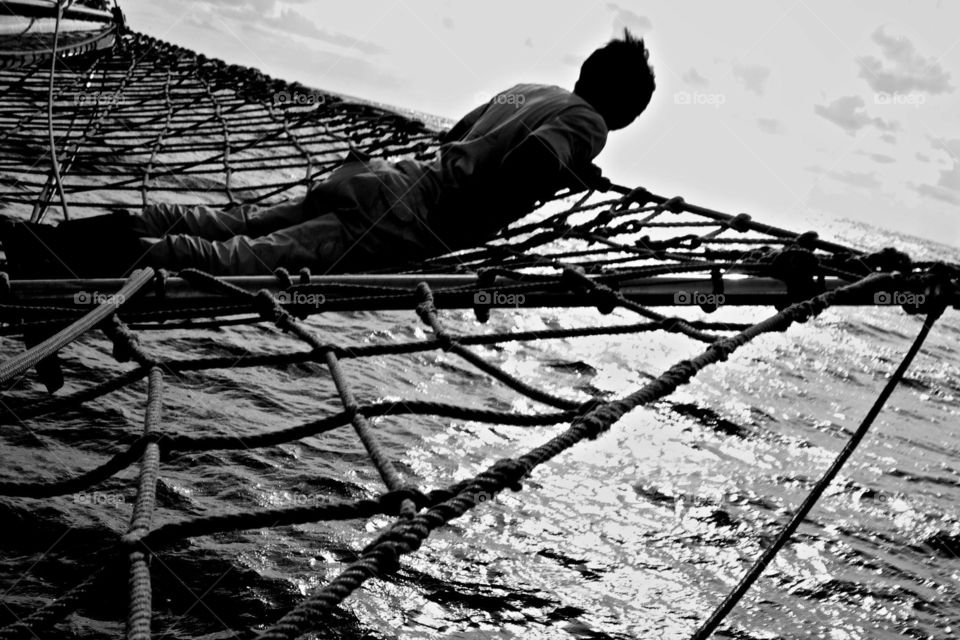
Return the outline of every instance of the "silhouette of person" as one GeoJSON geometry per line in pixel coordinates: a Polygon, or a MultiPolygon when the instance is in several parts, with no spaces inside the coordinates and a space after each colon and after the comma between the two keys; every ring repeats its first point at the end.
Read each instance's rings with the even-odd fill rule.
{"type": "Polygon", "coordinates": [[[59,226],[20,225],[19,236],[38,235],[58,256],[48,266],[61,272],[63,262],[79,277],[116,276],[142,265],[173,269],[193,267],[218,275],[268,274],[278,267],[293,269],[308,267],[315,273],[367,270],[411,262],[484,242],[512,222],[526,215],[537,201],[552,196],[562,186],[593,186],[603,179],[593,161],[605,145],[608,132],[626,127],[646,109],[656,85],[644,42],[625,30],[623,36],[594,51],[583,63],[573,91],[551,85],[517,84],[473,109],[442,136],[436,157],[428,162],[405,159],[393,162],[353,153],[325,179],[313,185],[302,199],[273,206],[241,205],[225,211],[206,206],[151,204],[135,215],[123,212],[61,222],[59,226]]]}

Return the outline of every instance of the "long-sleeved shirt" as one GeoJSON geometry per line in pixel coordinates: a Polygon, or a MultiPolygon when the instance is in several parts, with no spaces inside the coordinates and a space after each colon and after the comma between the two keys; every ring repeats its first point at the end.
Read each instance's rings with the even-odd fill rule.
{"type": "MultiPolygon", "coordinates": [[[[344,217],[348,235],[362,240],[372,259],[401,249],[412,256],[424,256],[483,242],[502,227],[525,214],[530,202],[516,202],[504,184],[518,176],[505,176],[500,167],[511,152],[530,140],[542,143],[556,159],[556,165],[572,168],[589,164],[605,146],[608,130],[602,117],[588,102],[559,86],[519,83],[472,110],[447,133],[434,160],[426,163],[406,158],[392,163],[377,159],[341,168],[316,190],[355,200],[359,218],[344,217]]],[[[545,198],[553,193],[536,194],[545,198]]]]}

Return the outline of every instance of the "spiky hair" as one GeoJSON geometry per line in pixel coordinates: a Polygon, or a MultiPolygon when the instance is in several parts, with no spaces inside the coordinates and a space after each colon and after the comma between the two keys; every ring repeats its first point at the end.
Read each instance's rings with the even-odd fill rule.
{"type": "Polygon", "coordinates": [[[623,121],[629,122],[646,108],[655,89],[654,73],[648,62],[649,53],[642,38],[637,38],[625,27],[622,39],[614,39],[592,53],[581,66],[580,75],[575,87],[575,92],[593,102],[616,124],[623,121]]]}

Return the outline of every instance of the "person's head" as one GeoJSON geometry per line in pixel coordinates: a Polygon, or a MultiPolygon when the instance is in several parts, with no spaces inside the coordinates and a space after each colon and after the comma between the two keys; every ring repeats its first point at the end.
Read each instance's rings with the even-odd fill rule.
{"type": "Polygon", "coordinates": [[[623,39],[615,39],[592,53],[582,64],[579,77],[574,88],[574,93],[587,101],[601,114],[610,130],[620,129],[628,125],[646,109],[655,88],[654,75],[648,61],[648,53],[642,39],[636,38],[625,28],[623,39]]]}

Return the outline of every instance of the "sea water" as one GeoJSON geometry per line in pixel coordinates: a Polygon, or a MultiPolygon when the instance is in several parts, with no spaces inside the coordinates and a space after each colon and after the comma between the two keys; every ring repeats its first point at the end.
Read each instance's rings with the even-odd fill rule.
{"type": "MultiPolygon", "coordinates": [[[[661,402],[633,411],[597,440],[584,442],[535,471],[517,492],[506,492],[439,530],[390,577],[372,581],[349,599],[318,638],[687,638],[768,544],[856,428],[922,324],[895,307],[843,307],[781,333],[761,336],[661,402]]],[[[721,637],[860,639],[957,637],[960,626],[960,433],[956,412],[960,395],[960,315],[949,308],[861,446],[800,529],[729,618],[721,637]]],[[[341,571],[390,519],[376,519],[260,529],[203,537],[159,550],[152,562],[155,638],[229,638],[233,631],[269,623],[341,571]]],[[[348,428],[266,449],[179,455],[163,463],[154,524],[188,517],[374,496],[384,488],[355,434],[348,428]]],[[[101,562],[98,553],[124,532],[129,519],[137,469],[131,468],[81,494],[47,499],[1,499],[0,620],[10,623],[84,578],[101,562]]],[[[165,376],[163,431],[192,435],[251,435],[287,427],[342,410],[330,376],[320,364],[276,368],[230,368],[165,376]]],[[[534,386],[574,400],[622,397],[705,345],[663,332],[472,347],[475,352],[534,386]]],[[[144,382],[62,414],[0,427],[3,479],[51,480],[72,476],[103,462],[143,428],[144,382]]],[[[415,415],[373,419],[374,430],[406,479],[427,490],[471,477],[500,458],[521,454],[565,428],[501,426],[415,415]]],[[[512,392],[451,353],[430,352],[342,361],[348,379],[360,403],[425,400],[520,413],[554,411],[512,392]]],[[[144,331],[143,348],[160,358],[232,356],[240,366],[248,354],[306,350],[303,344],[269,326],[237,326],[214,331],[144,331]]],[[[478,324],[471,311],[442,311],[442,320],[453,334],[468,334],[638,322],[629,311],[524,309],[495,311],[487,324],[478,324]]],[[[412,312],[327,313],[306,322],[323,340],[346,346],[425,339],[431,334],[412,312]]],[[[121,634],[129,588],[121,570],[65,624],[61,638],[114,638],[121,634]]],[[[62,352],[68,393],[130,368],[112,360],[106,340],[93,334],[62,352]]],[[[957,250],[855,224],[836,222],[829,236],[863,247],[898,246],[919,259],[960,260],[957,250]]],[[[757,308],[720,308],[708,320],[755,322],[773,311],[757,308]]],[[[32,373],[16,383],[3,401],[44,396],[32,373]]],[[[15,339],[2,338],[0,352],[5,358],[23,348],[15,339]]]]}

